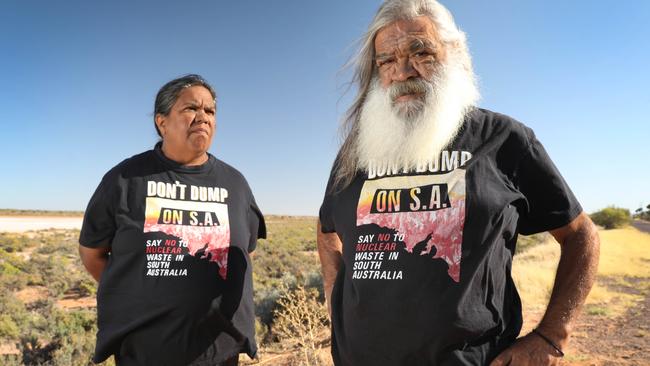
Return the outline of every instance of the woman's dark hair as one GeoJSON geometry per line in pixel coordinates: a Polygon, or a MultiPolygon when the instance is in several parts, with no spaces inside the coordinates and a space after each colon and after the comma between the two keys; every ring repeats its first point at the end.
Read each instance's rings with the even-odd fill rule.
{"type": "Polygon", "coordinates": [[[155,118],[159,114],[166,116],[170,113],[172,107],[176,102],[181,91],[188,87],[197,86],[201,86],[206,88],[211,94],[216,101],[216,93],[209,83],[199,75],[195,74],[189,74],[179,78],[173,79],[160,88],[155,99],[154,114],[154,125],[159,136],[162,137],[158,127],[155,122],[155,118]]]}

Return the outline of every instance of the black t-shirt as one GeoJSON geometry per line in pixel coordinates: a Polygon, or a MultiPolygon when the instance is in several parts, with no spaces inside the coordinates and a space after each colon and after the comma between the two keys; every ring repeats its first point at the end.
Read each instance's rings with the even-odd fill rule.
{"type": "Polygon", "coordinates": [[[343,263],[336,280],[332,296],[332,353],[336,365],[410,366],[425,365],[484,365],[517,338],[522,323],[520,299],[511,276],[511,266],[518,234],[530,234],[559,228],[573,220],[582,210],[571,191],[530,129],[508,117],[478,108],[469,115],[458,135],[438,160],[409,173],[391,169],[360,174],[343,190],[333,187],[331,179],[319,214],[323,233],[337,233],[343,243],[343,263]]]}
{"type": "Polygon", "coordinates": [[[241,352],[253,357],[257,350],[254,334],[254,315],[252,289],[252,271],[249,253],[255,249],[257,238],[264,238],[266,231],[263,217],[244,177],[235,169],[210,155],[207,162],[199,166],[185,167],[165,157],[158,147],[125,160],[106,174],[88,204],[79,240],[81,245],[88,247],[110,247],[111,253],[100,282],[97,295],[98,331],[94,362],[101,362],[114,353],[123,365],[185,365],[198,360],[200,364],[213,365],[241,352]]]}

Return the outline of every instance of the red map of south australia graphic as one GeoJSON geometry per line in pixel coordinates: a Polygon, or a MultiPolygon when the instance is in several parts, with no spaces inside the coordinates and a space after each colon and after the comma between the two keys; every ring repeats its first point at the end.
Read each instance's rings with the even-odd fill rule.
{"type": "Polygon", "coordinates": [[[223,203],[209,202],[197,202],[174,200],[155,197],[146,197],[144,232],[161,232],[179,239],[183,246],[187,247],[188,253],[193,256],[200,254],[202,258],[218,263],[220,276],[225,279],[227,274],[228,252],[230,244],[230,231],[227,205],[223,203]]]}
{"type": "Polygon", "coordinates": [[[444,260],[448,266],[448,273],[453,281],[459,282],[463,232],[465,217],[465,169],[456,169],[449,173],[434,175],[388,177],[365,182],[360,195],[357,210],[357,226],[373,224],[395,231],[400,241],[404,242],[406,251],[413,255],[429,255],[435,247],[435,253],[431,258],[444,260]],[[416,245],[426,241],[424,249],[416,245]]]}

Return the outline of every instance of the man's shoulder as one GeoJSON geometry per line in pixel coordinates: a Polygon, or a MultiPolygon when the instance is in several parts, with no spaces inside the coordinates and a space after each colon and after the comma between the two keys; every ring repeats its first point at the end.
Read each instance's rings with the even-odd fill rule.
{"type": "Polygon", "coordinates": [[[500,140],[516,140],[526,145],[529,143],[534,134],[531,128],[511,116],[482,108],[476,108],[468,114],[466,129],[474,135],[480,135],[485,140],[499,139],[500,140]]]}
{"type": "Polygon", "coordinates": [[[526,125],[514,118],[508,115],[483,108],[474,108],[468,115],[468,119],[469,123],[481,125],[485,127],[494,128],[521,129],[530,129],[526,125]]]}

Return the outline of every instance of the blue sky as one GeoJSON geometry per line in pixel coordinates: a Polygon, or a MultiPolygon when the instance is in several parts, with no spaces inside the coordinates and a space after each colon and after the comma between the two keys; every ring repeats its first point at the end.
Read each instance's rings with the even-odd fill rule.
{"type": "MultiPolygon", "coordinates": [[[[0,185],[0,208],[83,210],[104,172],[125,158],[151,148],[157,140],[151,116],[155,94],[164,82],[186,73],[199,73],[214,85],[218,92],[217,133],[210,152],[244,172],[265,214],[316,215],[338,144],[337,126],[354,92],[345,93],[349,73],[341,70],[381,1],[102,1],[32,1],[10,0],[0,3],[0,150],[5,165],[0,185]]],[[[650,124],[645,110],[650,104],[650,24],[650,1],[630,0],[620,2],[539,0],[444,1],[467,34],[483,96],[480,106],[510,115],[532,127],[588,212],[612,204],[632,209],[650,203],[648,151],[650,124]]]]}

